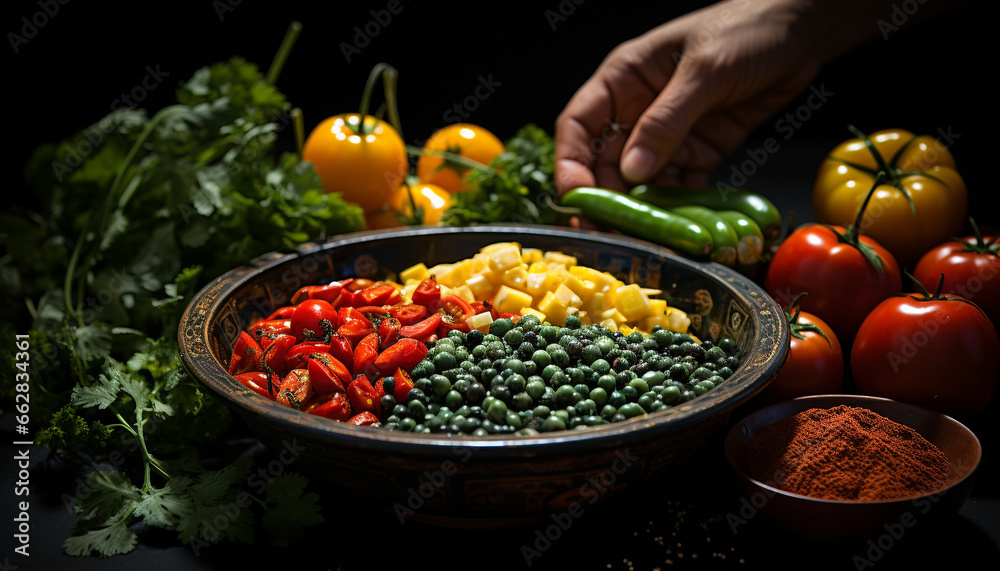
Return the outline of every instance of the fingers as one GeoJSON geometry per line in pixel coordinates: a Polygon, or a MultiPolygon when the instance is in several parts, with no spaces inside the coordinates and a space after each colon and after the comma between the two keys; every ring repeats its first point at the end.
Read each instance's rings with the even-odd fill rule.
{"type": "Polygon", "coordinates": [[[689,71],[692,66],[685,66],[682,62],[663,90],[638,119],[624,147],[620,165],[621,175],[626,182],[633,184],[645,182],[662,171],[696,122],[701,119],[710,101],[710,95],[702,78],[689,71]]]}

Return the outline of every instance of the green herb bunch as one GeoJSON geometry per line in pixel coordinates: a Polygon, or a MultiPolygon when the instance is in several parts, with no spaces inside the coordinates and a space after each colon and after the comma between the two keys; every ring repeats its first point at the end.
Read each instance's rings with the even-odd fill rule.
{"type": "Polygon", "coordinates": [[[554,140],[545,130],[533,124],[528,124],[519,129],[505,144],[505,151],[492,161],[489,169],[470,169],[466,179],[472,188],[452,195],[454,202],[442,215],[441,224],[445,226],[464,226],[476,224],[503,222],[553,224],[565,222],[565,215],[556,209],[557,193],[554,181],[554,140]]]}
{"type": "MultiPolygon", "coordinates": [[[[228,411],[183,370],[175,337],[179,317],[192,295],[212,278],[259,255],[365,227],[361,209],[324,190],[312,166],[293,153],[278,153],[276,143],[289,121],[291,105],[254,64],[235,58],[199,70],[176,90],[176,102],[150,116],[141,109],[118,109],[68,140],[38,148],[24,173],[32,203],[0,213],[0,326],[5,338],[30,333],[31,421],[36,427],[35,443],[49,448],[54,461],[67,461],[82,454],[111,468],[91,471],[74,501],[78,526],[64,545],[68,554],[109,556],[130,551],[138,544],[137,524],[175,531],[180,542],[208,544],[224,540],[250,542],[261,526],[276,544],[285,544],[301,530],[322,521],[317,499],[303,477],[289,471],[258,490],[248,489],[254,459],[236,461],[220,469],[206,469],[198,452],[230,429],[228,411]],[[223,531],[211,527],[220,514],[231,520],[223,531]],[[220,510],[246,504],[237,514],[220,510]]],[[[11,342],[0,348],[0,362],[12,380],[17,371],[11,342]]],[[[13,387],[4,384],[4,409],[13,402],[13,387]]]]}

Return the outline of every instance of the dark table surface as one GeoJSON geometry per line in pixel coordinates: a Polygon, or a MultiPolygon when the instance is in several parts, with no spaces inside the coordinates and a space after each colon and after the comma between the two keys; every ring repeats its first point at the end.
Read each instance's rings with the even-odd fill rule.
{"type": "MultiPolygon", "coordinates": [[[[400,69],[401,113],[411,142],[417,143],[447,121],[447,111],[465,100],[483,76],[501,85],[466,118],[506,137],[527,121],[549,128],[563,104],[614,44],[701,3],[684,1],[653,9],[639,2],[565,2],[531,3],[531,8],[499,8],[493,15],[469,14],[462,4],[436,3],[433,9],[409,1],[350,63],[342,57],[341,42],[354,42],[355,26],[364,27],[387,2],[368,2],[335,10],[295,3],[264,7],[234,2],[147,7],[140,16],[131,4],[92,6],[64,5],[13,57],[9,68],[20,112],[10,130],[28,139],[14,150],[14,165],[23,165],[34,145],[64,137],[104,115],[117,97],[140,83],[150,66],[168,73],[169,82],[185,78],[198,67],[239,53],[266,66],[289,20],[299,18],[307,26],[280,83],[291,100],[307,109],[307,125],[312,126],[323,116],[354,109],[369,69],[380,60],[400,69]]],[[[3,470],[0,474],[0,569],[191,569],[296,567],[309,570],[411,567],[503,569],[529,568],[625,570],[682,568],[759,569],[898,569],[914,567],[995,568],[1000,564],[1000,492],[995,405],[970,424],[984,445],[984,457],[972,495],[955,517],[919,522],[899,538],[876,537],[847,544],[816,545],[799,542],[757,518],[732,526],[743,504],[722,454],[721,434],[670,476],[613,501],[592,506],[530,563],[521,548],[535,546],[538,527],[484,531],[430,527],[412,522],[401,524],[393,513],[374,510],[361,498],[345,498],[332,489],[323,494],[325,525],[312,531],[297,548],[278,549],[264,544],[210,546],[195,552],[168,534],[148,533],[135,552],[109,559],[67,557],[60,549],[74,522],[62,499],[77,486],[74,473],[48,467],[43,449],[31,448],[31,557],[13,552],[14,456],[19,452],[10,413],[0,417],[3,470]]],[[[972,194],[972,213],[989,225],[1000,226],[991,169],[997,149],[993,100],[980,75],[957,72],[954,62],[995,56],[988,24],[974,5],[965,11],[865,46],[825,68],[812,86],[832,93],[822,105],[809,107],[807,93],[761,127],[720,166],[713,182],[730,180],[735,169],[745,169],[746,186],[768,194],[783,212],[793,212],[798,223],[810,220],[809,196],[816,168],[825,153],[847,136],[849,121],[867,131],[896,126],[923,133],[952,133],[954,153],[972,194]],[[800,120],[792,131],[776,122],[785,114],[799,112],[800,120]],[[772,150],[748,170],[744,165],[764,147],[772,150]]],[[[258,442],[238,432],[217,448],[226,454],[260,452],[258,442]]],[[[40,10],[38,2],[20,2],[8,7],[10,27],[40,10]]],[[[157,109],[171,94],[167,88],[149,90],[144,104],[157,109]]],[[[733,421],[749,410],[737,409],[733,421]]]]}

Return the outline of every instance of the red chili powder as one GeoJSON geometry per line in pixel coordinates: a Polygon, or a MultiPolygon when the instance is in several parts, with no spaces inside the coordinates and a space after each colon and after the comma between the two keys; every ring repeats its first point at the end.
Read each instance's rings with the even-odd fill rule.
{"type": "Polygon", "coordinates": [[[885,500],[932,492],[943,487],[949,473],[949,461],[943,452],[912,429],[864,408],[841,405],[829,409],[813,408],[781,420],[757,432],[748,442],[749,471],[753,478],[793,493],[831,500],[885,500]]]}

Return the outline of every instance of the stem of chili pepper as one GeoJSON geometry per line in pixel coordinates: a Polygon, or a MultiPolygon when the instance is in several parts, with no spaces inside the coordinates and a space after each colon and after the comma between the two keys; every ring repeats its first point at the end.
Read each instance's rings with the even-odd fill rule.
{"type": "Polygon", "coordinates": [[[277,79],[290,52],[292,47],[301,31],[302,27],[301,23],[297,21],[293,21],[289,26],[276,54],[265,77],[268,85],[275,85],[277,79]]]}

